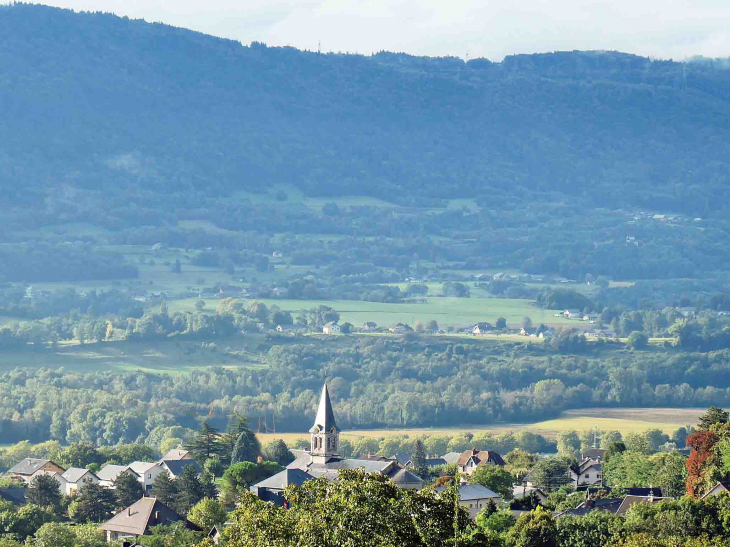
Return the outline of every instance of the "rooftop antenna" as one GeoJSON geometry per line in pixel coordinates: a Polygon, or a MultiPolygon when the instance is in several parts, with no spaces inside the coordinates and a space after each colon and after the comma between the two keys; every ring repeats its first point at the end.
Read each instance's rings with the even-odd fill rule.
{"type": "Polygon", "coordinates": [[[321,41],[322,40],[318,41],[318,54],[321,54],[321,41]]]}

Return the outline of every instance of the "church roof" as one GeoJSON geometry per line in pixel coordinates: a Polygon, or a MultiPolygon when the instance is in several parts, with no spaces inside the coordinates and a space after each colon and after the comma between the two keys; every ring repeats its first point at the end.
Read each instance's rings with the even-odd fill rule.
{"type": "Polygon", "coordinates": [[[323,387],[318,410],[314,425],[310,431],[311,432],[315,432],[318,428],[319,430],[330,431],[333,427],[337,432],[341,431],[336,423],[331,402],[326,382],[323,387]]]}

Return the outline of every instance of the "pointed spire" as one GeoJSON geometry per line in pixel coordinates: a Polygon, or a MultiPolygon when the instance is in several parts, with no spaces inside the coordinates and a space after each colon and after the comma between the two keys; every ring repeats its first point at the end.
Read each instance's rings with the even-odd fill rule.
{"type": "Polygon", "coordinates": [[[322,390],[319,406],[314,426],[315,427],[319,426],[323,431],[329,431],[334,427],[336,431],[340,431],[336,423],[328,390],[327,383],[325,383],[322,390]]]}

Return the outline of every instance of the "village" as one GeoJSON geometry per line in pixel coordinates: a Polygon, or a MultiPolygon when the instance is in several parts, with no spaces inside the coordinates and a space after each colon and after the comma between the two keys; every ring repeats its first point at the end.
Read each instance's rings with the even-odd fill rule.
{"type": "MultiPolygon", "coordinates": [[[[300,487],[312,480],[337,481],[342,472],[358,470],[384,477],[399,488],[413,490],[433,489],[437,496],[456,486],[459,503],[474,521],[484,512],[507,511],[516,518],[539,506],[546,505],[557,489],[576,499],[569,509],[553,510],[556,519],[567,516],[582,517],[601,511],[622,517],[636,504],[654,504],[673,499],[667,489],[649,484],[613,489],[604,483],[604,461],[616,445],[606,448],[591,447],[579,451],[571,464],[545,475],[536,466],[518,479],[503,470],[507,464],[504,457],[495,451],[474,448],[440,455],[424,454],[422,445],[416,444],[416,453],[368,454],[349,459],[339,455],[341,434],[326,383],[322,389],[313,426],[309,431],[309,449],[291,449],[293,460],[281,470],[249,486],[248,490],[260,500],[284,508],[288,507],[287,489],[292,486],[300,487]],[[496,481],[493,489],[486,486],[495,476],[512,478],[512,482],[496,481]],[[434,477],[432,470],[440,470],[434,477]]],[[[73,500],[92,487],[114,491],[126,480],[139,483],[140,499],[126,507],[119,507],[113,516],[98,525],[109,543],[121,542],[124,547],[134,546],[157,526],[181,525],[190,530],[207,535],[214,544],[218,543],[227,524],[225,520],[205,529],[159,499],[155,486],[180,479],[185,475],[201,477],[208,473],[186,448],[181,446],[170,450],[157,461],[135,461],[127,465],[107,464],[96,470],[80,467],[64,467],[49,459],[25,458],[7,471],[5,476],[17,486],[0,489],[0,496],[5,502],[20,506],[29,503],[30,493],[52,484],[65,499],[73,500]]],[[[730,482],[718,482],[702,499],[730,491],[730,482]]],[[[687,456],[691,450],[682,448],[678,452],[687,456]]],[[[213,496],[220,494],[213,488],[213,496]]]]}

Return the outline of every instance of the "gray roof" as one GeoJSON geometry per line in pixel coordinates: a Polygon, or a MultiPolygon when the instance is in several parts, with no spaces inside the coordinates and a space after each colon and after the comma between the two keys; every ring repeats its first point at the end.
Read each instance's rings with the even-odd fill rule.
{"type": "Polygon", "coordinates": [[[301,486],[304,482],[315,478],[314,476],[300,469],[286,469],[258,483],[251,487],[252,490],[259,488],[266,488],[276,490],[283,490],[291,484],[301,486]]]}
{"type": "Polygon", "coordinates": [[[395,484],[416,483],[423,484],[423,479],[406,469],[397,467],[392,470],[386,474],[395,484]]]}
{"type": "Polygon", "coordinates": [[[447,463],[456,463],[461,453],[457,452],[450,452],[441,457],[447,463]]]}
{"type": "Polygon", "coordinates": [[[382,461],[376,460],[350,459],[332,458],[326,463],[313,463],[309,453],[298,458],[287,466],[287,469],[300,469],[312,474],[318,471],[326,471],[328,470],[336,472],[343,469],[357,469],[362,468],[367,473],[378,472],[383,473],[390,467],[396,465],[393,460],[382,461]]]}
{"type": "Polygon", "coordinates": [[[51,461],[46,459],[25,458],[9,469],[8,473],[22,475],[31,475],[51,461]]]}
{"type": "Polygon", "coordinates": [[[616,514],[620,507],[624,499],[601,499],[599,500],[595,500],[588,504],[585,502],[581,503],[577,508],[567,510],[557,515],[558,517],[566,515],[579,516],[581,517],[595,511],[607,511],[611,513],[616,514]]]}
{"type": "Polygon", "coordinates": [[[95,477],[94,473],[84,468],[75,468],[73,467],[68,469],[61,475],[67,482],[72,483],[77,483],[81,479],[88,473],[95,477]]]}
{"type": "Polygon", "coordinates": [[[411,454],[409,453],[397,453],[391,458],[395,458],[398,462],[398,463],[402,465],[406,465],[411,459],[411,454]]]}
{"type": "Polygon", "coordinates": [[[319,430],[330,431],[333,427],[336,431],[340,431],[336,423],[328,390],[327,384],[325,383],[322,390],[319,406],[314,425],[310,431],[311,432],[317,428],[321,428],[319,430]]]}
{"type": "Polygon", "coordinates": [[[379,473],[388,477],[396,483],[405,483],[422,482],[421,478],[409,471],[398,466],[394,460],[373,460],[332,458],[325,464],[313,463],[310,456],[306,453],[287,466],[288,470],[298,469],[313,477],[324,477],[330,480],[334,480],[338,477],[339,471],[349,469],[362,469],[367,473],[379,473]]]}
{"type": "Polygon", "coordinates": [[[26,500],[25,496],[27,489],[22,487],[17,488],[10,488],[0,489],[0,496],[3,500],[12,502],[12,503],[20,505],[25,504],[26,500]]]}
{"type": "Polygon", "coordinates": [[[169,450],[159,461],[177,460],[186,459],[191,459],[187,450],[179,448],[169,450]]]}
{"type": "Polygon", "coordinates": [[[143,535],[149,526],[164,524],[170,524],[177,521],[184,521],[187,527],[200,531],[200,528],[190,523],[183,517],[179,515],[162,503],[154,498],[144,497],[132,505],[122,511],[100,526],[101,530],[116,532],[133,535],[143,535]],[[160,518],[156,518],[159,513],[160,518]]]}
{"type": "Polygon", "coordinates": [[[190,459],[185,459],[181,460],[172,460],[168,461],[166,460],[161,463],[162,467],[166,467],[173,476],[177,476],[182,474],[185,467],[192,466],[198,474],[202,473],[203,471],[199,465],[196,460],[190,459]]]}
{"type": "Polygon", "coordinates": [[[585,450],[581,453],[584,458],[596,460],[603,459],[607,450],[605,449],[594,448],[590,448],[585,450]]]}
{"type": "Polygon", "coordinates": [[[330,321],[330,322],[324,324],[323,327],[328,327],[330,328],[336,325],[338,323],[334,321],[330,321]]]}
{"type": "MultiPolygon", "coordinates": [[[[108,464],[101,469],[96,475],[100,480],[105,481],[115,481],[119,475],[123,472],[128,470],[128,466],[124,466],[118,465],[108,464]]],[[[136,474],[133,470],[129,469],[129,471],[136,474]]]]}
{"type": "MultiPolygon", "coordinates": [[[[500,498],[500,495],[480,484],[467,484],[459,487],[459,494],[461,502],[462,501],[495,498],[500,498]]],[[[435,487],[435,491],[439,493],[448,489],[448,486],[435,487]]]]}
{"type": "Polygon", "coordinates": [[[128,468],[132,469],[135,472],[139,475],[141,475],[148,471],[151,468],[158,465],[160,465],[155,462],[146,462],[136,461],[129,464],[128,468]]]}

